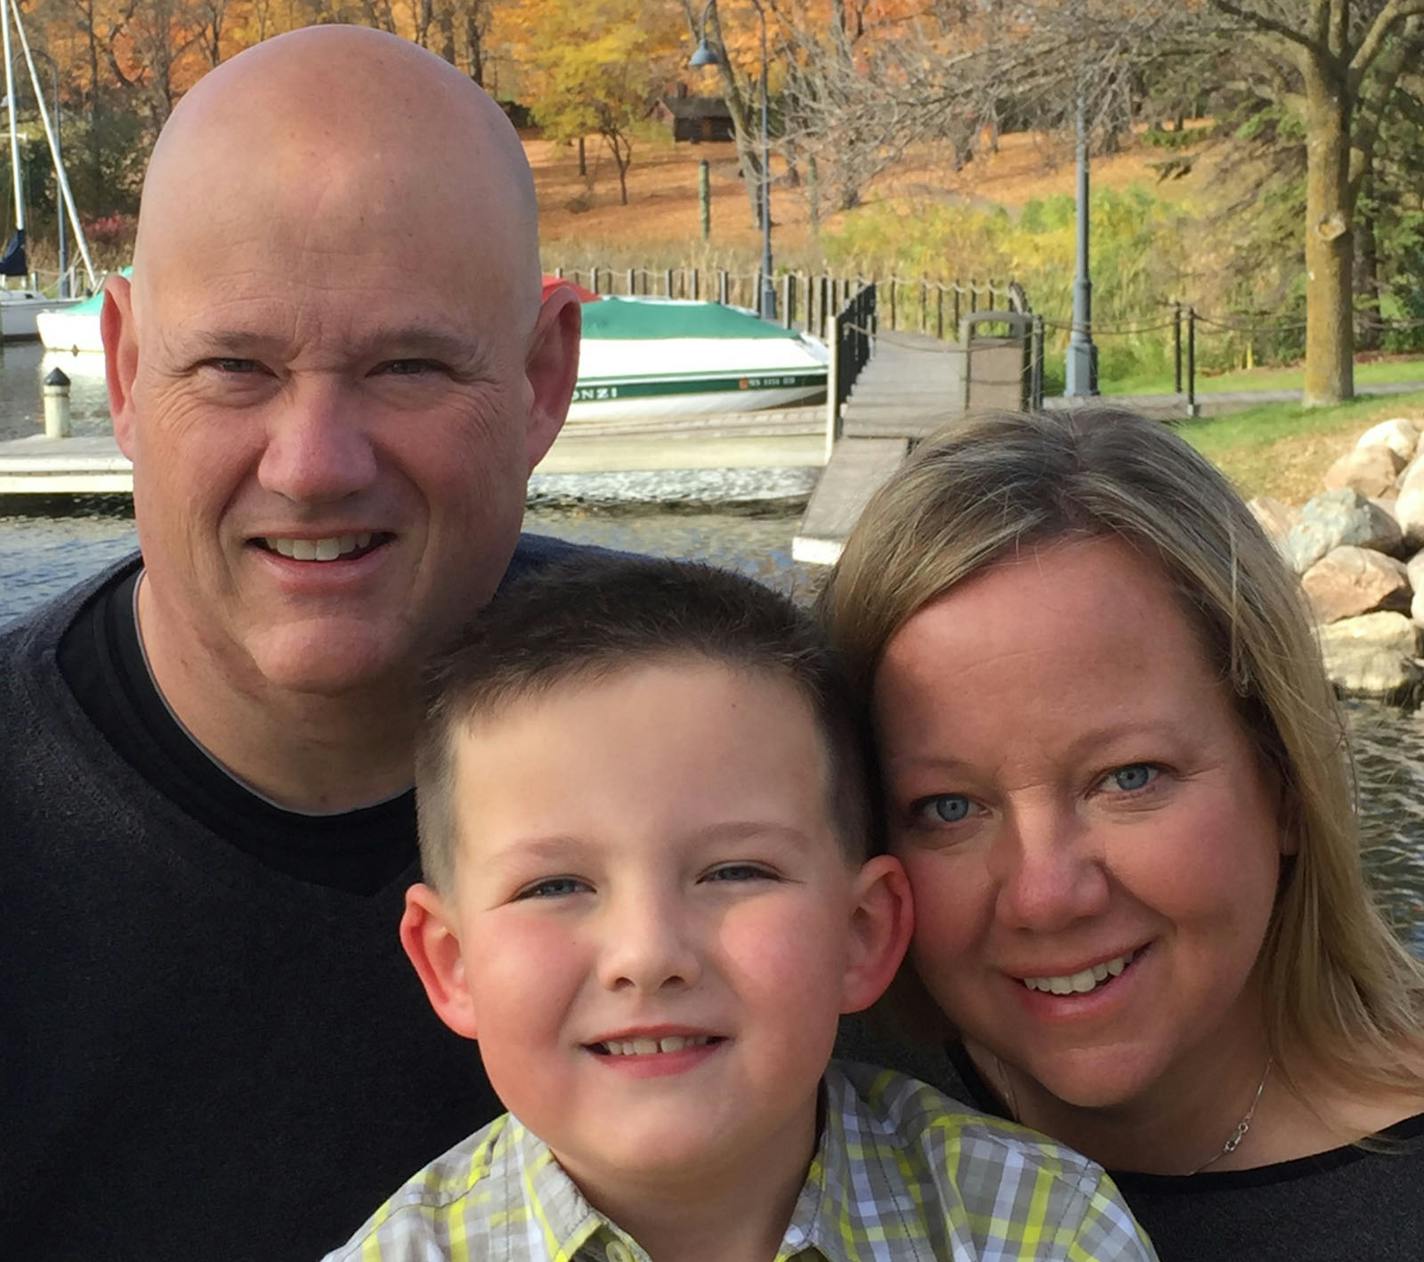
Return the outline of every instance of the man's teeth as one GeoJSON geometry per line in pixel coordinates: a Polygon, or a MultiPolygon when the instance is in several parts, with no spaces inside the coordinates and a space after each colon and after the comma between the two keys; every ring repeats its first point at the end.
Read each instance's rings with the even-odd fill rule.
{"type": "Polygon", "coordinates": [[[1135,956],[1137,952],[1130,952],[1074,974],[1061,976],[1023,978],[1023,983],[1028,989],[1061,995],[1090,992],[1107,979],[1120,975],[1135,956]]]}
{"type": "Polygon", "coordinates": [[[371,531],[318,539],[269,537],[264,538],[265,546],[285,557],[301,561],[333,561],[358,549],[368,547],[373,537],[371,531]]]}
{"type": "Polygon", "coordinates": [[[610,1041],[600,1044],[611,1055],[647,1055],[678,1052],[688,1047],[704,1046],[712,1041],[711,1036],[671,1036],[658,1039],[642,1038],[625,1041],[610,1041]]]}

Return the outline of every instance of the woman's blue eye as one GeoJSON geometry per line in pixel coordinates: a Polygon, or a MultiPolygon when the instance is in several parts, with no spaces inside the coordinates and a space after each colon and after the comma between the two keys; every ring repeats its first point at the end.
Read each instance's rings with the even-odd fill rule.
{"type": "Polygon", "coordinates": [[[1144,788],[1159,775],[1158,769],[1148,764],[1131,764],[1115,769],[1105,778],[1110,785],[1123,792],[1133,792],[1144,788]]]}
{"type": "Polygon", "coordinates": [[[951,824],[961,822],[970,814],[971,806],[970,800],[966,796],[958,794],[945,794],[926,799],[918,805],[918,813],[932,823],[946,823],[951,824]]]}
{"type": "Polygon", "coordinates": [[[576,878],[568,877],[559,877],[542,880],[526,887],[517,894],[517,899],[554,898],[563,897],[582,892],[587,889],[586,883],[576,878]]]}

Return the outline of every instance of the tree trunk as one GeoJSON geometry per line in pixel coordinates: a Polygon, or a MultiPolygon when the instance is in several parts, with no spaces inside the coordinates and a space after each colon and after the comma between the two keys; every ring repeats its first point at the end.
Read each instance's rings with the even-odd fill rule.
{"type": "Polygon", "coordinates": [[[1332,404],[1353,398],[1353,241],[1349,181],[1351,103],[1344,85],[1318,65],[1303,66],[1306,89],[1307,131],[1307,203],[1305,257],[1307,276],[1306,357],[1303,400],[1307,407],[1332,404]]]}

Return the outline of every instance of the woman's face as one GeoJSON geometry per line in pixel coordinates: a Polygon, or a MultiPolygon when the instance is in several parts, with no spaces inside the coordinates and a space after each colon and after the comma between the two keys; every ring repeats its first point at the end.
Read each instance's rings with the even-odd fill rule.
{"type": "Polygon", "coordinates": [[[1097,1109],[1137,1101],[1194,1073],[1258,1073],[1264,1054],[1260,994],[1253,970],[1273,906],[1282,851],[1275,782],[1265,774],[1231,701],[1159,568],[1122,541],[1101,538],[1050,544],[973,576],[911,617],[891,640],[875,679],[875,714],[885,767],[892,845],[908,871],[917,907],[912,962],[979,1062],[995,1057],[1069,1104],[1097,1109]]]}

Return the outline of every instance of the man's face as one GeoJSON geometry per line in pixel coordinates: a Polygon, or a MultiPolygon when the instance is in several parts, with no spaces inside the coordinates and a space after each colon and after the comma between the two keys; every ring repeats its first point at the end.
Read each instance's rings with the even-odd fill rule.
{"type": "Polygon", "coordinates": [[[170,641],[179,637],[233,679],[328,695],[404,671],[493,594],[517,540],[528,472],[556,430],[530,421],[535,391],[526,368],[534,306],[518,293],[537,278],[516,275],[508,232],[480,221],[478,205],[455,215],[440,191],[405,200],[387,184],[370,187],[369,172],[277,181],[212,199],[212,210],[176,225],[142,257],[130,300],[120,281],[105,316],[116,432],[135,465],[135,509],[152,598],[170,641]]]}
{"type": "Polygon", "coordinates": [[[632,1180],[674,1183],[760,1163],[776,1170],[811,1156],[817,1084],[834,1042],[838,1013],[871,1003],[898,962],[904,940],[880,931],[877,949],[867,946],[860,903],[868,886],[901,879],[893,859],[849,864],[829,818],[824,751],[809,705],[787,682],[695,660],[644,666],[519,702],[460,737],[453,805],[461,833],[454,886],[442,913],[458,934],[459,963],[449,965],[471,1007],[462,1031],[477,1037],[488,1076],[508,1108],[548,1143],[586,1192],[632,1180]]]}

